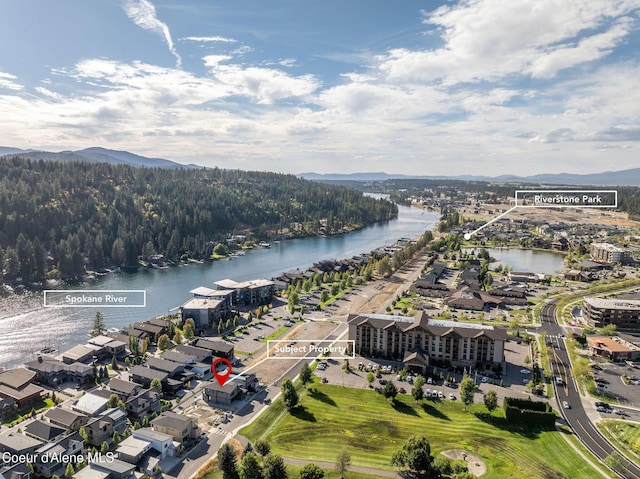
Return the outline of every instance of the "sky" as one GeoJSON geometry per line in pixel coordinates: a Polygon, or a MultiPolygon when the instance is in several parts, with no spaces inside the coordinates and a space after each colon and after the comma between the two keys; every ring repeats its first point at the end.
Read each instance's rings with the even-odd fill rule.
{"type": "Polygon", "coordinates": [[[640,167],[640,2],[636,0],[394,0],[235,0],[1,0],[0,5],[0,146],[55,151],[101,146],[185,163],[260,171],[338,173],[381,172],[417,175],[589,173],[640,167]]]}

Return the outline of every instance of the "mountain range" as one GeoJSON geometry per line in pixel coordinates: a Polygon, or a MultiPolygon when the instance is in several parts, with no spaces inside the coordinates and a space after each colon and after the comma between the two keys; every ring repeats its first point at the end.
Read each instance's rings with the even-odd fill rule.
{"type": "Polygon", "coordinates": [[[626,170],[610,171],[593,174],[572,174],[568,173],[552,174],[541,174],[529,176],[503,175],[494,177],[469,175],[451,176],[425,176],[394,174],[380,172],[356,173],[346,174],[320,174],[312,172],[298,174],[297,176],[314,181],[350,181],[359,182],[382,181],[394,179],[452,180],[509,183],[524,183],[554,185],[575,185],[612,186],[640,186],[640,167],[626,170]]]}
{"type": "MultiPolygon", "coordinates": [[[[345,181],[358,182],[381,181],[397,179],[454,180],[511,183],[525,183],[555,185],[629,186],[640,186],[640,168],[629,169],[591,174],[572,174],[568,173],[554,174],[541,174],[529,176],[503,175],[494,177],[469,175],[449,176],[429,176],[394,174],[382,172],[368,172],[345,174],[322,174],[311,172],[301,173],[296,176],[315,181],[345,181]]],[[[81,161],[93,163],[127,164],[138,167],[178,168],[202,168],[193,164],[186,165],[160,158],[149,158],[126,151],[113,150],[99,147],[92,147],[81,150],[55,152],[31,150],[0,146],[0,157],[16,156],[33,160],[58,161],[81,161]]]]}
{"type": "Polygon", "coordinates": [[[114,150],[98,147],[93,147],[75,151],[68,151],[54,152],[34,150],[25,150],[17,148],[5,147],[0,147],[0,157],[15,156],[26,159],[37,160],[66,162],[73,161],[95,163],[126,164],[137,167],[180,168],[201,168],[197,165],[186,165],[160,158],[150,158],[138,155],[125,151],[114,150]]]}

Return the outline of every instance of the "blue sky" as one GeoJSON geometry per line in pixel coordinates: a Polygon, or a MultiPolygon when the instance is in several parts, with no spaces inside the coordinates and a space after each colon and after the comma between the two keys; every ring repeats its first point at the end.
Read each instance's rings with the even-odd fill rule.
{"type": "Polygon", "coordinates": [[[374,171],[428,175],[487,174],[588,173],[637,167],[640,136],[640,3],[636,0],[463,0],[459,1],[299,0],[240,0],[233,2],[210,0],[5,0],[0,3],[0,145],[57,151],[99,146],[200,165],[287,172],[344,173],[374,171]]]}

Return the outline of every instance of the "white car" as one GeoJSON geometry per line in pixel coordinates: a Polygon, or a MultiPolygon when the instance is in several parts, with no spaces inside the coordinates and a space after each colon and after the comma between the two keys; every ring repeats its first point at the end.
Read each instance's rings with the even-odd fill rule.
{"type": "Polygon", "coordinates": [[[452,400],[456,400],[456,396],[452,393],[449,394],[449,399],[452,400]]]}
{"type": "Polygon", "coordinates": [[[444,399],[444,395],[442,391],[438,391],[438,398],[440,399],[444,399]]]}
{"type": "Polygon", "coordinates": [[[570,409],[570,406],[568,402],[564,400],[562,404],[564,409],[570,409]]]}
{"type": "Polygon", "coordinates": [[[530,370],[526,369],[522,369],[519,371],[523,374],[530,374],[531,372],[530,370]]]}
{"type": "Polygon", "coordinates": [[[487,377],[482,377],[481,382],[483,383],[487,383],[489,382],[489,378],[487,377]]]}
{"type": "Polygon", "coordinates": [[[425,394],[426,398],[431,398],[431,390],[429,389],[427,389],[425,394]]]}

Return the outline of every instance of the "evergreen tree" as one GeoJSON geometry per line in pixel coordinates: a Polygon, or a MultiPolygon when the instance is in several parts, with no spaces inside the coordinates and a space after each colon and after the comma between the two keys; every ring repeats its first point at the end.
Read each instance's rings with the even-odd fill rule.
{"type": "Polygon", "coordinates": [[[305,362],[302,367],[301,371],[300,372],[300,380],[304,387],[311,381],[312,377],[312,371],[308,363],[305,362]]]}
{"type": "Polygon", "coordinates": [[[106,331],[106,325],[105,327],[104,317],[102,313],[98,311],[95,315],[92,328],[90,332],[90,336],[93,337],[103,334],[104,331],[106,331]]]}
{"type": "Polygon", "coordinates": [[[300,472],[300,479],[324,479],[325,475],[323,470],[319,468],[316,464],[312,463],[308,463],[302,468],[300,472]]]}
{"type": "Polygon", "coordinates": [[[255,454],[251,452],[249,452],[242,458],[239,469],[239,475],[240,479],[263,479],[262,469],[255,454]]]}
{"type": "Polygon", "coordinates": [[[297,406],[299,399],[297,392],[290,378],[287,377],[283,380],[281,388],[283,400],[288,411],[290,411],[297,406]]]}
{"type": "Polygon", "coordinates": [[[218,467],[223,473],[223,479],[237,479],[238,475],[238,469],[236,455],[235,451],[229,443],[224,443],[217,452],[218,467]]]}
{"type": "Polygon", "coordinates": [[[278,455],[269,454],[264,458],[263,463],[263,471],[264,479],[287,479],[287,472],[286,467],[284,461],[282,457],[278,455]]]}
{"type": "Polygon", "coordinates": [[[466,411],[467,406],[473,403],[476,387],[474,380],[467,376],[461,380],[459,387],[460,389],[460,398],[464,405],[466,411]]]}

